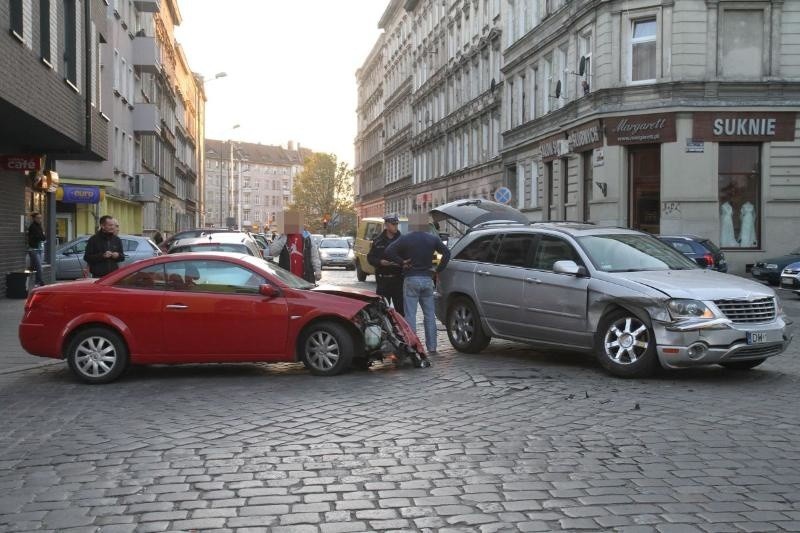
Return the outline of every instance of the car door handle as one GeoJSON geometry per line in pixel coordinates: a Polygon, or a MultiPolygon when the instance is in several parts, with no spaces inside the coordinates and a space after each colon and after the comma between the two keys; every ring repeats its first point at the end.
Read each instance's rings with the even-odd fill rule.
{"type": "Polygon", "coordinates": [[[169,304],[165,306],[168,309],[188,309],[189,306],[184,304],[169,304]]]}
{"type": "Polygon", "coordinates": [[[529,277],[524,280],[528,283],[535,283],[539,284],[543,282],[540,279],[536,278],[531,278],[529,277]]]}
{"type": "Polygon", "coordinates": [[[477,273],[478,275],[487,276],[491,274],[489,273],[491,272],[487,271],[478,270],[477,273]]]}

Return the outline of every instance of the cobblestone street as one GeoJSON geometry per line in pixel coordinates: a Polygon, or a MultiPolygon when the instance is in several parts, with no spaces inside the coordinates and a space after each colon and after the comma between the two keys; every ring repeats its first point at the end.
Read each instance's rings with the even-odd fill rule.
{"type": "MultiPolygon", "coordinates": [[[[519,344],[495,341],[480,356],[454,353],[440,323],[439,348],[431,369],[397,368],[385,365],[328,379],[311,376],[300,364],[256,364],[134,368],[117,383],[103,386],[80,385],[62,363],[0,375],[0,531],[123,532],[218,530],[286,532],[413,531],[656,531],[661,532],[800,531],[800,365],[797,338],[788,352],[749,372],[731,372],[718,367],[660,373],[647,381],[610,378],[588,355],[537,352],[519,344]]],[[[374,282],[357,283],[353,272],[325,270],[324,281],[374,288],[374,282]]],[[[800,317],[800,298],[783,293],[786,309],[796,322],[800,317]]]]}

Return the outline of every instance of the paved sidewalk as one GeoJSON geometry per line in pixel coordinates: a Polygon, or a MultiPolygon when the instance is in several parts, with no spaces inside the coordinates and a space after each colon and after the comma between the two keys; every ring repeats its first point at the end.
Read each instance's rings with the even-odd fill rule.
{"type": "Polygon", "coordinates": [[[19,343],[18,332],[18,326],[23,315],[25,299],[18,299],[0,298],[0,374],[15,372],[50,364],[60,363],[59,360],[37,357],[26,353],[19,343]]]}

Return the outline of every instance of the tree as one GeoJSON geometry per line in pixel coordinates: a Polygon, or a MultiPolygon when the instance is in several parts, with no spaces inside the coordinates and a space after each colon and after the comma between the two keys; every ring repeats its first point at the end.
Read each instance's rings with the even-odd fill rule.
{"type": "Polygon", "coordinates": [[[304,170],[295,178],[293,190],[294,202],[291,207],[302,213],[309,228],[316,233],[344,233],[350,231],[349,226],[355,218],[353,203],[353,174],[346,163],[338,161],[334,154],[314,153],[304,161],[304,170]],[[330,217],[326,229],[323,220],[326,216],[330,217]]]}

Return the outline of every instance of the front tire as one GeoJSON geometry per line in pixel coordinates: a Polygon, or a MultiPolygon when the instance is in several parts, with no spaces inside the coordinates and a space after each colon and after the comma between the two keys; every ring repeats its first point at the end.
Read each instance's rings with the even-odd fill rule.
{"type": "Polygon", "coordinates": [[[656,343],[654,334],[651,328],[635,315],[627,310],[617,310],[605,316],[601,321],[598,329],[596,351],[600,364],[610,373],[619,377],[646,377],[653,373],[657,365],[656,343]]]}
{"type": "Polygon", "coordinates": [[[301,361],[312,374],[320,376],[334,376],[350,368],[355,350],[353,337],[345,328],[338,324],[331,322],[320,322],[309,327],[304,333],[299,344],[301,361]]]}
{"type": "Polygon", "coordinates": [[[749,370],[758,366],[765,362],[767,358],[762,358],[760,359],[751,360],[743,361],[739,361],[720,363],[721,366],[729,370],[740,371],[744,371],[749,370]]]}
{"type": "Polygon", "coordinates": [[[71,370],[80,380],[90,384],[99,384],[112,382],[116,379],[127,369],[129,362],[129,356],[127,347],[119,334],[105,327],[92,327],[79,332],[72,340],[67,348],[66,359],[71,370]]]}
{"type": "Polygon", "coordinates": [[[366,281],[367,275],[367,273],[363,270],[361,266],[360,261],[356,261],[356,272],[357,280],[361,282],[362,282],[366,281]]]}
{"type": "Polygon", "coordinates": [[[458,298],[449,306],[447,317],[447,331],[449,340],[452,346],[461,353],[478,353],[487,347],[491,339],[483,330],[479,314],[473,302],[466,298],[458,298]]]}

